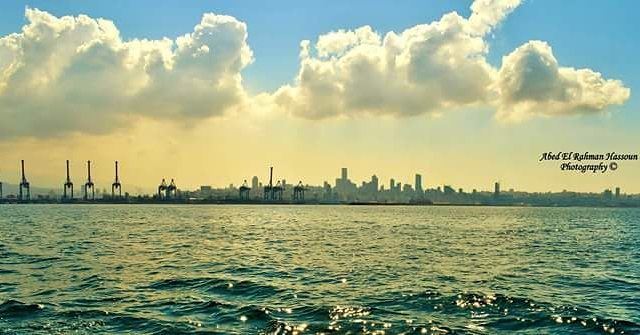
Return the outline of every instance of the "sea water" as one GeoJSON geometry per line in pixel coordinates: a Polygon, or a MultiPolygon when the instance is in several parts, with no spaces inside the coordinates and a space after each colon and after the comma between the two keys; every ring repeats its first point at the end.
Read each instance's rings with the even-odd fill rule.
{"type": "Polygon", "coordinates": [[[106,205],[0,205],[0,334],[109,334],[114,333],[155,334],[203,333],[222,334],[344,334],[516,334],[640,334],[640,210],[634,209],[358,206],[106,205]]]}

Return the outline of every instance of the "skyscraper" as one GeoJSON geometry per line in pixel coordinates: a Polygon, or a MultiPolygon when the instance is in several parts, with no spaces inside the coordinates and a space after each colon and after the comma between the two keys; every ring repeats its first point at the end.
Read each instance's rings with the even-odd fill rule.
{"type": "Polygon", "coordinates": [[[495,182],[494,187],[494,196],[497,197],[500,195],[500,184],[499,182],[495,182]]]}
{"type": "Polygon", "coordinates": [[[253,176],[252,181],[252,189],[256,191],[259,189],[259,180],[257,176],[253,176]]]}
{"type": "Polygon", "coordinates": [[[357,191],[357,185],[352,182],[348,179],[348,172],[347,168],[341,168],[341,178],[336,178],[336,183],[335,190],[340,196],[343,199],[353,198],[353,196],[357,191]]]}
{"type": "Polygon", "coordinates": [[[379,186],[379,181],[377,176],[375,175],[374,174],[371,178],[371,184],[372,192],[378,192],[379,186]]]}
{"type": "Polygon", "coordinates": [[[416,174],[415,177],[415,182],[414,187],[416,192],[419,193],[423,193],[422,182],[422,177],[420,174],[416,174]]]}

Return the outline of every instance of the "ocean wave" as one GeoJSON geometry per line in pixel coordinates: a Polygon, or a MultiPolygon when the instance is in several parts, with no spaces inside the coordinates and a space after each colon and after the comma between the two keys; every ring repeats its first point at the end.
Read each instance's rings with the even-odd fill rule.
{"type": "MultiPolygon", "coordinates": [[[[637,210],[603,210],[599,211],[479,208],[404,208],[401,213],[382,208],[350,208],[312,207],[298,213],[276,214],[285,207],[235,207],[161,208],[156,206],[104,207],[95,215],[87,215],[88,206],[56,206],[65,217],[50,221],[50,207],[33,206],[34,219],[29,225],[0,222],[2,229],[22,239],[0,241],[0,334],[274,334],[377,334],[541,334],[640,334],[640,305],[634,295],[640,283],[637,263],[631,262],[637,254],[637,243],[622,243],[630,249],[619,249],[621,235],[629,242],[638,241],[637,210]],[[375,221],[381,229],[363,229],[354,220],[375,221]],[[576,215],[584,219],[578,224],[569,220],[576,215]],[[329,218],[326,211],[337,212],[329,218]],[[199,248],[184,248],[188,244],[199,248]]],[[[22,213],[6,214],[17,222],[23,222],[22,213]]]]}
{"type": "MultiPolygon", "coordinates": [[[[185,299],[176,298],[144,302],[127,308],[127,312],[110,312],[100,309],[77,309],[52,306],[46,312],[46,317],[58,321],[67,320],[71,323],[80,320],[97,332],[139,332],[163,334],[203,332],[222,333],[235,333],[240,329],[250,333],[275,334],[332,333],[375,334],[379,333],[452,334],[486,334],[494,332],[557,333],[575,333],[632,334],[640,331],[640,325],[631,321],[613,319],[595,315],[587,309],[576,306],[555,305],[526,298],[503,295],[463,292],[456,294],[442,294],[433,290],[412,293],[387,293],[372,297],[362,297],[363,304],[324,305],[320,304],[295,304],[289,307],[278,305],[243,304],[237,301],[185,299]]],[[[0,305],[0,317],[9,318],[31,316],[44,310],[42,305],[25,303],[15,300],[9,300],[0,305]]],[[[169,285],[175,287],[176,281],[155,282],[153,287],[169,285]]],[[[72,329],[75,325],[62,323],[58,325],[62,329],[72,329]]]]}
{"type": "Polygon", "coordinates": [[[240,280],[221,278],[168,278],[153,282],[153,283],[146,285],[146,289],[161,290],[194,289],[216,294],[241,296],[251,298],[269,297],[286,291],[271,285],[261,284],[247,280],[240,280]]]}
{"type": "Polygon", "coordinates": [[[11,317],[30,316],[37,312],[41,311],[45,307],[40,304],[32,304],[24,303],[20,301],[16,300],[8,300],[0,304],[0,316],[5,317],[11,317]]]}

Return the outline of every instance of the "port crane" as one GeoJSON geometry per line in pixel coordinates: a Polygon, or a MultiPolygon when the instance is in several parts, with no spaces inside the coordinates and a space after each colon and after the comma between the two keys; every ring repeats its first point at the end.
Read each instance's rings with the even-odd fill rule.
{"type": "Polygon", "coordinates": [[[166,194],[167,198],[176,198],[177,196],[177,187],[173,178],[171,181],[169,185],[167,186],[166,190],[166,194]]]}
{"type": "Polygon", "coordinates": [[[21,180],[19,186],[19,200],[30,200],[30,184],[27,180],[25,175],[24,160],[21,160],[21,175],[22,173],[21,180]],[[25,193],[26,190],[26,195],[25,193]]]}
{"type": "Polygon", "coordinates": [[[163,195],[166,191],[168,187],[164,178],[163,178],[160,185],[158,187],[158,198],[161,199],[164,197],[163,195]]]}
{"type": "Polygon", "coordinates": [[[113,184],[112,182],[112,198],[115,198],[115,191],[117,188],[118,192],[118,196],[119,198],[122,197],[122,193],[121,184],[119,180],[118,171],[118,161],[115,161],[115,180],[113,184]]]}
{"type": "Polygon", "coordinates": [[[63,185],[63,199],[73,199],[74,195],[73,196],[74,191],[74,187],[72,182],[70,178],[70,164],[69,160],[66,160],[66,180],[64,184],[63,185]],[[68,191],[70,191],[70,195],[69,197],[68,191]]]}
{"type": "Polygon", "coordinates": [[[84,185],[84,199],[86,200],[90,199],[88,193],[90,189],[91,191],[91,200],[95,200],[95,186],[91,178],[91,161],[87,161],[87,165],[88,177],[87,181],[84,185]]]}
{"type": "Polygon", "coordinates": [[[299,202],[304,202],[304,196],[306,188],[303,186],[302,181],[299,181],[298,185],[296,185],[293,189],[293,200],[299,202]]]}
{"type": "Polygon", "coordinates": [[[248,201],[250,198],[250,192],[251,188],[249,186],[248,188],[247,180],[244,180],[243,184],[242,185],[239,189],[239,197],[241,201],[248,201]]]}

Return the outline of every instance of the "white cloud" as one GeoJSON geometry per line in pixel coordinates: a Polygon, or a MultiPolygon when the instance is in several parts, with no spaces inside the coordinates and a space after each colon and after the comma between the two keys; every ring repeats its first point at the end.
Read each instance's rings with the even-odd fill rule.
{"type": "Polygon", "coordinates": [[[520,4],[520,0],[476,0],[471,7],[471,16],[467,19],[454,12],[443,15],[441,19],[428,24],[414,26],[400,33],[390,32],[383,36],[366,26],[350,31],[340,30],[320,36],[313,47],[310,41],[301,42],[300,68],[294,84],[281,87],[274,95],[274,101],[280,108],[300,117],[314,119],[342,116],[350,117],[365,114],[403,116],[422,114],[437,114],[453,109],[469,106],[490,106],[497,109],[496,117],[502,121],[518,121],[535,114],[556,115],[600,112],[612,104],[621,104],[629,98],[629,90],[619,81],[603,79],[599,73],[586,69],[559,68],[549,48],[541,48],[539,42],[530,42],[504,58],[502,68],[495,68],[488,63],[486,57],[488,50],[487,36],[512,11],[520,4]],[[536,54],[545,64],[535,64],[536,54]]]}
{"type": "Polygon", "coordinates": [[[302,43],[300,70],[295,85],[281,87],[275,95],[275,101],[282,107],[299,116],[310,118],[324,118],[339,115],[372,114],[411,115],[440,111],[446,109],[485,101],[489,96],[488,88],[496,73],[484,59],[487,48],[483,38],[468,33],[468,21],[455,13],[449,13],[434,23],[412,27],[399,34],[390,31],[383,37],[366,26],[353,31],[339,31],[320,36],[315,46],[317,56],[313,56],[308,40],[302,43]]]}
{"type": "Polygon", "coordinates": [[[366,45],[380,45],[380,36],[372,30],[371,26],[364,26],[352,31],[339,30],[320,36],[317,43],[316,48],[320,56],[325,57],[331,55],[339,55],[353,46],[365,44],[366,45]]]}
{"type": "Polygon", "coordinates": [[[547,116],[571,114],[587,114],[600,112],[611,105],[619,105],[625,102],[630,96],[630,89],[624,87],[621,81],[604,79],[600,73],[587,69],[576,69],[568,67],[560,67],[548,44],[541,41],[530,41],[503,58],[502,65],[497,83],[500,94],[500,100],[497,116],[500,120],[511,121],[521,121],[536,115],[543,115],[547,116]]]}
{"type": "Polygon", "coordinates": [[[471,6],[469,19],[452,12],[431,23],[418,25],[400,32],[378,33],[368,25],[352,30],[338,30],[319,36],[316,42],[302,41],[300,45],[300,68],[294,83],[280,87],[276,92],[249,97],[243,88],[241,72],[254,59],[247,41],[247,26],[231,16],[205,14],[192,32],[175,39],[146,40],[142,39],[123,40],[113,22],[84,15],[57,17],[36,9],[26,9],[27,22],[21,32],[0,37],[0,138],[28,136],[45,137],[76,133],[102,133],[126,126],[139,117],[175,120],[190,123],[236,110],[284,110],[293,115],[309,119],[379,115],[399,117],[426,114],[434,115],[469,106],[489,106],[495,108],[497,120],[520,121],[538,115],[592,114],[606,111],[609,106],[625,103],[631,92],[620,81],[607,79],[595,71],[559,66],[548,45],[532,40],[504,57],[500,69],[490,65],[486,58],[489,47],[486,37],[520,4],[520,0],[476,0],[471,6]]]}
{"type": "Polygon", "coordinates": [[[40,10],[27,8],[26,13],[27,23],[20,32],[0,38],[0,116],[3,121],[0,125],[0,137],[23,136],[47,136],[75,132],[95,133],[109,131],[130,121],[130,116],[141,115],[157,118],[197,119],[221,114],[242,104],[246,98],[241,82],[240,71],[252,61],[252,52],[246,42],[247,32],[246,25],[229,16],[205,14],[192,33],[180,37],[176,40],[123,40],[113,22],[81,15],[76,17],[65,16],[58,18],[40,10]]]}
{"type": "Polygon", "coordinates": [[[520,5],[521,0],[475,0],[471,6],[472,13],[469,19],[469,28],[470,32],[480,35],[484,35],[489,32],[498,24],[511,12],[520,5]]]}

